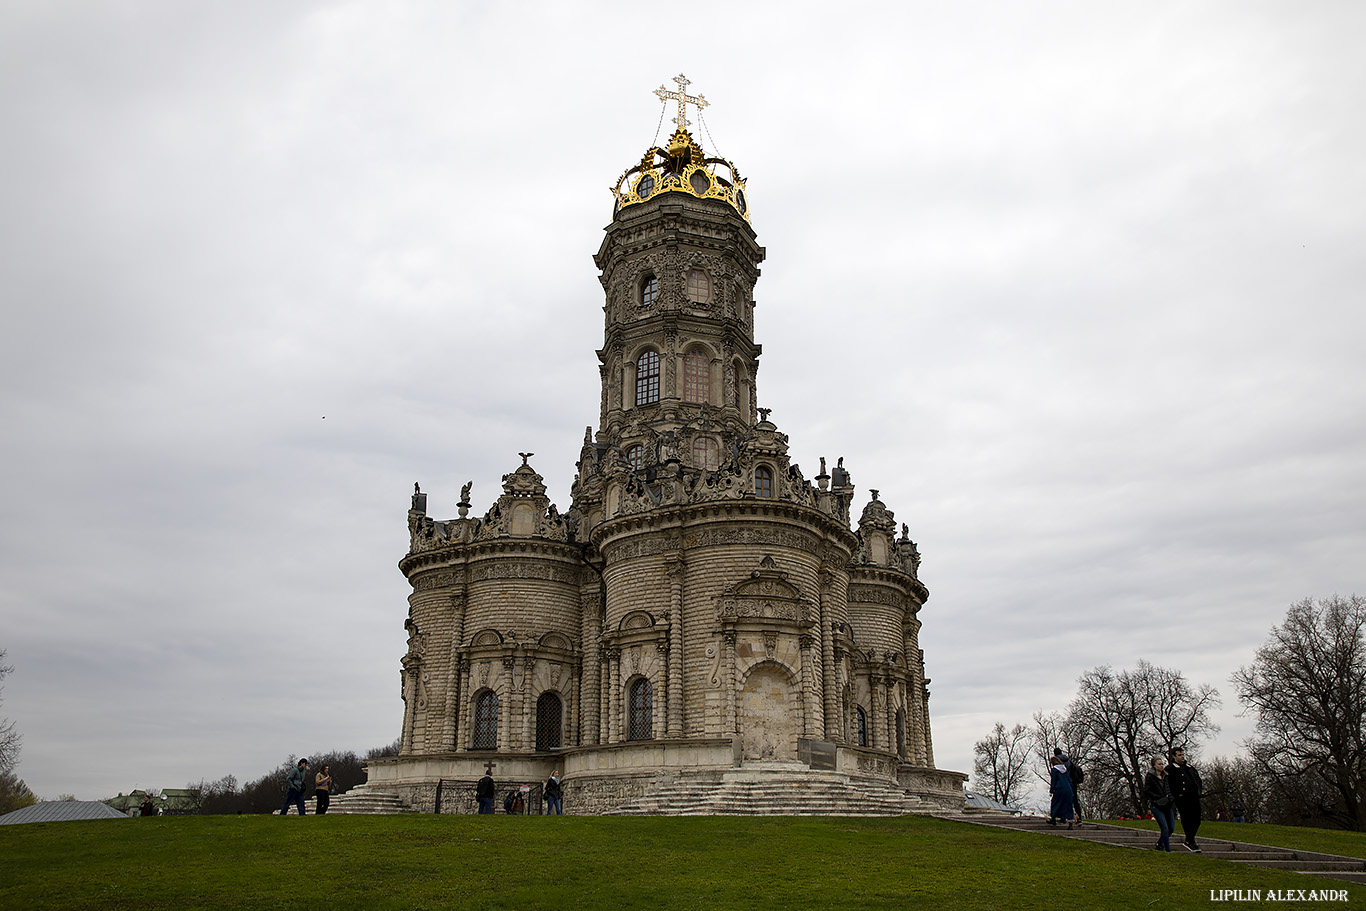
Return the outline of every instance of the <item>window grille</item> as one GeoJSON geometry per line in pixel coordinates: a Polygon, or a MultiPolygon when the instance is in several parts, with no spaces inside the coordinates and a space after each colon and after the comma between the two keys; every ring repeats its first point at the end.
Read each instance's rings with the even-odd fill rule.
{"type": "Polygon", "coordinates": [[[660,374],[660,363],[659,354],[654,351],[646,351],[639,359],[637,363],[636,392],[635,404],[639,406],[658,403],[660,394],[659,384],[660,374]]]}
{"type": "Polygon", "coordinates": [[[540,751],[556,749],[562,747],[562,702],[556,693],[546,692],[539,697],[537,704],[536,750],[540,751]]]}
{"type": "Polygon", "coordinates": [[[629,708],[627,735],[627,740],[647,740],[652,738],[652,684],[647,678],[639,678],[631,685],[628,698],[629,708]]]}
{"type": "Polygon", "coordinates": [[[757,497],[764,498],[769,498],[773,497],[773,476],[771,470],[763,465],[755,469],[754,479],[755,481],[755,493],[757,497]]]}
{"type": "Polygon", "coordinates": [[[497,750],[498,702],[497,693],[486,691],[477,698],[475,709],[474,732],[472,749],[497,750]]]}
{"type": "Polygon", "coordinates": [[[711,283],[707,274],[699,269],[692,269],[686,276],[686,291],[689,301],[700,304],[710,303],[711,297],[711,283]]]}
{"type": "Polygon", "coordinates": [[[708,358],[704,353],[692,352],[684,356],[684,401],[691,403],[708,403],[710,388],[710,366],[708,358]]]}
{"type": "Polygon", "coordinates": [[[708,471],[715,471],[718,467],[718,448],[715,441],[707,437],[700,437],[695,440],[693,446],[693,461],[694,467],[708,471]]]}

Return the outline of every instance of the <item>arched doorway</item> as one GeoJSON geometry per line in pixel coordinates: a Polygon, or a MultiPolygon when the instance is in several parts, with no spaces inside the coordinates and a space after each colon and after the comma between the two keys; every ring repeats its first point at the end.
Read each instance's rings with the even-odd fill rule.
{"type": "Polygon", "coordinates": [[[796,741],[800,733],[802,713],[798,700],[793,698],[788,675],[780,669],[771,665],[757,667],[749,675],[742,690],[739,709],[743,756],[744,760],[793,760],[797,758],[796,741]]]}

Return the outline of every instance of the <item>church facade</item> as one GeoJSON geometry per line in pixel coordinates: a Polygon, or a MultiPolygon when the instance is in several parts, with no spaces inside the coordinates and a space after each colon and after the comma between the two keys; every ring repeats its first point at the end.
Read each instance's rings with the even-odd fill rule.
{"type": "Polygon", "coordinates": [[[759,405],[754,291],[764,253],[751,226],[744,182],[730,162],[708,156],[688,132],[685,103],[701,104],[679,78],[679,114],[668,146],[651,148],[618,182],[613,219],[594,259],[605,294],[598,425],[586,429],[568,509],[559,511],[527,455],[503,480],[502,493],[486,512],[474,517],[466,484],[454,519],[429,517],[425,494],[415,489],[408,515],[410,548],[399,564],[411,587],[402,672],[403,722],[399,756],[371,761],[368,790],[396,793],[419,809],[468,812],[470,784],[491,767],[500,784],[540,782],[559,768],[570,812],[646,812],[650,795],[685,779],[720,789],[728,776],[770,774],[906,795],[906,809],[962,807],[962,774],[935,770],[920,615],[928,597],[915,544],[874,489],[855,518],[855,487],[842,459],[808,479],[788,457],[788,440],[759,405]]]}

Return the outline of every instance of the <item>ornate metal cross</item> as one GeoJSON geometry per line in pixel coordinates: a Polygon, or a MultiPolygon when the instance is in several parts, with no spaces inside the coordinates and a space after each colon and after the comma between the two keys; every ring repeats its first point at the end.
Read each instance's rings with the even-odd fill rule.
{"type": "Polygon", "coordinates": [[[678,101],[678,113],[674,121],[680,129],[687,129],[689,122],[685,117],[686,105],[690,103],[696,106],[699,112],[709,104],[702,95],[693,96],[686,94],[686,86],[691,83],[682,73],[672,79],[678,86],[678,91],[669,91],[663,84],[653,92],[664,102],[674,100],[678,101]]]}

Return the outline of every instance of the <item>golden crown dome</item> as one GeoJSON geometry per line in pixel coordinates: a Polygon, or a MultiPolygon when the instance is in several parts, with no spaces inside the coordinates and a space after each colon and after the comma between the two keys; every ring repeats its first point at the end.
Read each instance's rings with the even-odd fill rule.
{"type": "Polygon", "coordinates": [[[656,198],[665,193],[682,193],[701,198],[718,199],[728,204],[748,221],[750,216],[744,180],[730,161],[716,157],[708,157],[687,129],[686,105],[692,103],[700,110],[708,105],[703,97],[686,94],[687,79],[681,74],[673,80],[679,87],[677,91],[669,91],[662,86],[654,92],[666,103],[672,99],[678,102],[678,115],[674,119],[677,127],[665,148],[653,147],[646,151],[639,163],[622,174],[612,189],[616,201],[614,215],[624,209],[656,198]],[[719,173],[718,168],[724,168],[726,173],[719,173]]]}

